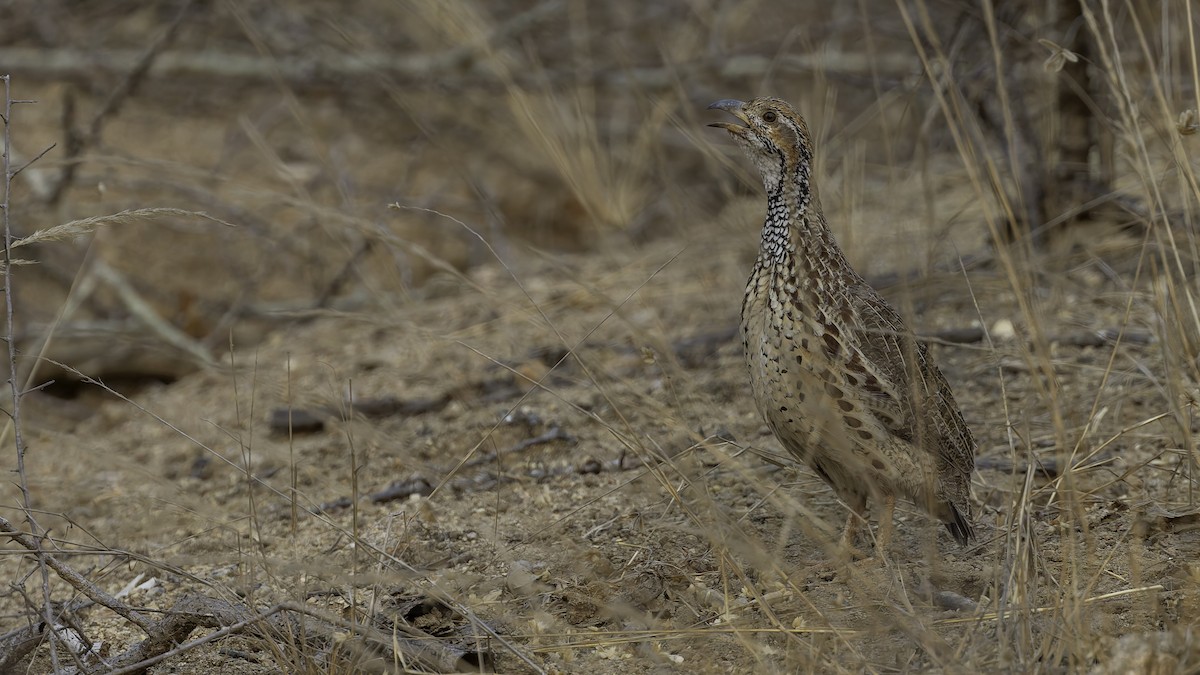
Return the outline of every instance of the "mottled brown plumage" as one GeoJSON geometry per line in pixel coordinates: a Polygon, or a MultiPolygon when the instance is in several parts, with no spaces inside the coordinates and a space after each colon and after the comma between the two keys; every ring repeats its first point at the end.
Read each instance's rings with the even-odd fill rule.
{"type": "Polygon", "coordinates": [[[915,340],[899,314],[851,268],[825,222],[812,178],[813,149],[806,123],[785,101],[762,97],[746,103],[725,99],[709,106],[732,113],[742,124],[725,122],[709,125],[726,129],[760,171],[767,193],[767,211],[757,259],[747,287],[741,317],[743,344],[756,404],[785,449],[814,469],[852,510],[843,540],[851,548],[858,521],[865,516],[868,497],[879,507],[879,548],[885,549],[890,538],[895,496],[906,497],[943,522],[957,541],[964,545],[974,536],[969,507],[969,487],[976,445],[947,384],[924,344],[915,340]]]}

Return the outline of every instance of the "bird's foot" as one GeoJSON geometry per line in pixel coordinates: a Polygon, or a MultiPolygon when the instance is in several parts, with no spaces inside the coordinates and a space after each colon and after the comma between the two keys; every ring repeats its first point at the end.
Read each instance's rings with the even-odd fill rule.
{"type": "Polygon", "coordinates": [[[806,566],[806,572],[805,576],[814,577],[824,580],[831,580],[850,569],[859,567],[864,564],[871,564],[875,557],[864,552],[856,547],[841,543],[826,550],[830,557],[806,566]]]}

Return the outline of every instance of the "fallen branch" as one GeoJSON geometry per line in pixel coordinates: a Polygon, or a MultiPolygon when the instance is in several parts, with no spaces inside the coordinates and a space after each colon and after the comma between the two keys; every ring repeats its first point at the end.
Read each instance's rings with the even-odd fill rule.
{"type": "Polygon", "coordinates": [[[518,442],[511,447],[503,451],[495,451],[483,453],[463,464],[460,468],[472,468],[496,461],[499,456],[513,454],[534,446],[560,440],[573,444],[576,439],[556,425],[544,433],[518,442]]]}
{"type": "Polygon", "coordinates": [[[47,200],[49,204],[57,204],[73,182],[74,175],[80,164],[79,158],[83,152],[98,141],[105,121],[117,113],[126,100],[133,94],[166,48],[172,43],[195,1],[188,0],[179,11],[170,25],[145,49],[141,51],[120,69],[125,75],[119,84],[111,90],[108,97],[93,116],[85,135],[74,128],[74,103],[69,94],[64,108],[62,121],[65,135],[65,163],[57,184],[47,200]]]}
{"type": "MultiPolygon", "coordinates": [[[[391,663],[398,660],[412,664],[420,664],[440,672],[479,672],[492,669],[492,658],[489,652],[470,651],[409,625],[407,615],[418,605],[445,606],[426,597],[396,607],[397,612],[375,614],[373,622],[387,629],[355,623],[300,603],[284,602],[256,612],[247,606],[190,593],[178,601],[161,620],[147,625],[148,637],[104,664],[108,675],[126,675],[144,672],[153,666],[230,635],[243,632],[267,641],[304,635],[308,640],[338,645],[355,653],[360,660],[373,659],[391,663]],[[217,628],[213,632],[191,641],[187,638],[199,628],[217,628]],[[344,632],[358,636],[358,642],[341,640],[338,634],[344,632]]],[[[38,624],[0,635],[0,670],[8,672],[43,641],[44,625],[38,624]]],[[[73,675],[86,671],[77,669],[64,671],[73,675]]],[[[451,610],[460,621],[466,618],[451,610]]]]}
{"type": "Polygon", "coordinates": [[[346,401],[344,410],[329,406],[323,406],[315,409],[275,408],[269,414],[268,425],[271,432],[275,434],[300,433],[315,433],[325,430],[324,418],[342,419],[349,410],[368,419],[376,419],[392,417],[407,417],[439,411],[450,402],[449,394],[433,399],[418,399],[404,400],[392,396],[370,399],[356,399],[352,402],[346,401]]]}
{"type": "Polygon", "coordinates": [[[109,609],[148,632],[153,628],[152,622],[135,610],[107,593],[50,553],[40,549],[37,542],[29,535],[16,529],[7,519],[0,517],[0,536],[7,536],[21,546],[43,558],[47,566],[61,578],[94,602],[109,609]]]}
{"type": "Polygon", "coordinates": [[[161,317],[158,313],[133,287],[126,279],[99,257],[93,260],[93,272],[114,291],[130,313],[137,318],[156,336],[165,343],[193,358],[206,367],[212,368],[217,365],[208,350],[186,333],[161,317]]]}
{"type": "Polygon", "coordinates": [[[379,658],[381,654],[390,662],[396,660],[421,664],[440,672],[480,672],[481,668],[491,669],[491,659],[489,654],[471,654],[412,626],[386,616],[386,623],[395,633],[382,631],[372,626],[355,623],[296,602],[284,602],[258,612],[242,605],[198,595],[188,595],[175,604],[163,620],[157,623],[151,636],[111,661],[110,675],[125,675],[143,672],[152,666],[234,633],[247,632],[261,639],[277,640],[282,636],[303,636],[352,649],[362,658],[379,658]],[[182,642],[195,630],[202,627],[220,629],[190,642],[182,642]],[[336,634],[343,631],[359,636],[359,642],[340,640],[336,634]]]}
{"type": "Polygon", "coordinates": [[[0,636],[0,672],[14,672],[18,663],[41,644],[45,636],[45,621],[39,621],[38,623],[10,631],[0,636]]]}
{"type": "MultiPolygon", "coordinates": [[[[980,470],[993,470],[1008,473],[1023,474],[1031,471],[1038,475],[1048,478],[1055,478],[1063,473],[1063,468],[1057,458],[1053,457],[1038,458],[1031,462],[1018,462],[1002,457],[980,457],[975,459],[975,469],[980,470]]],[[[1071,468],[1076,471],[1096,468],[1114,461],[1117,456],[1107,453],[1103,453],[1088,458],[1087,465],[1075,465],[1071,468]]]]}
{"type": "MultiPolygon", "coordinates": [[[[298,91],[308,90],[386,76],[401,82],[437,83],[441,86],[481,87],[504,87],[491,66],[458,46],[441,53],[396,54],[383,52],[327,53],[299,53],[278,57],[247,53],[238,55],[226,51],[166,52],[157,55],[147,72],[147,77],[163,79],[216,78],[228,84],[232,80],[273,82],[281,80],[298,91]],[[453,81],[440,76],[455,72],[453,81]]],[[[882,55],[878,54],[821,52],[813,54],[738,55],[658,67],[595,69],[587,73],[591,86],[666,89],[686,78],[741,80],[775,72],[815,72],[861,76],[873,72],[896,82],[917,70],[917,63],[906,54],[882,55]]],[[[131,49],[9,48],[0,49],[0,60],[9,70],[53,79],[94,80],[98,73],[125,73],[134,70],[145,52],[131,49]]],[[[512,79],[518,84],[539,88],[547,84],[547,77],[570,77],[573,84],[582,84],[579,73],[520,75],[512,79]]]]}

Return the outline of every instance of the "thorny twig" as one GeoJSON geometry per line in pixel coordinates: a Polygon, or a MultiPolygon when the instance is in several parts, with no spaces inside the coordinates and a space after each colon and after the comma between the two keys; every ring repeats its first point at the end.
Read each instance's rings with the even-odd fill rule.
{"type": "MultiPolygon", "coordinates": [[[[43,532],[33,515],[24,460],[26,449],[21,427],[21,394],[18,390],[16,358],[17,354],[14,323],[14,307],[12,286],[11,245],[13,241],[10,216],[11,208],[10,198],[13,173],[10,154],[11,144],[12,105],[10,75],[3,75],[4,93],[3,144],[2,156],[4,189],[3,202],[0,206],[3,229],[3,245],[4,259],[3,288],[5,303],[5,339],[8,350],[9,387],[12,395],[11,422],[14,434],[18,480],[24,514],[29,525],[34,552],[42,579],[43,605],[43,619],[49,627],[54,625],[54,619],[49,582],[49,571],[42,543],[43,532]]],[[[52,644],[51,658],[55,672],[59,669],[57,653],[52,644]]],[[[50,631],[52,643],[55,639],[54,631],[50,631]]]]}
{"type": "Polygon", "coordinates": [[[53,568],[58,575],[87,597],[98,604],[108,608],[148,632],[152,629],[152,623],[140,613],[113,597],[69,566],[41,549],[41,542],[39,538],[26,535],[17,530],[7,519],[0,517],[0,536],[8,537],[21,546],[37,554],[42,565],[48,568],[53,568]]]}

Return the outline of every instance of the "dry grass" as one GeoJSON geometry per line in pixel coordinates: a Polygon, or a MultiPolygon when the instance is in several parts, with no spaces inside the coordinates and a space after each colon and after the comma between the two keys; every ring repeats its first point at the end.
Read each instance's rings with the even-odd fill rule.
{"type": "MultiPolygon", "coordinates": [[[[67,163],[51,152],[20,175],[32,188],[5,195],[32,266],[11,267],[20,374],[49,372],[105,399],[74,420],[28,382],[19,419],[31,441],[6,516],[55,557],[122,602],[153,618],[191,592],[249,610],[215,622],[238,627],[170,653],[176,672],[348,672],[463,668],[447,656],[477,639],[501,671],[782,671],[1193,672],[1200,657],[1191,646],[1200,605],[1195,536],[1200,337],[1195,222],[1200,193],[1186,111],[1200,108],[1195,8],[1181,0],[1155,7],[1085,2],[1077,29],[1094,35],[1105,100],[1095,102],[1118,159],[1114,189],[1140,203],[1144,217],[1079,225],[1049,243],[989,247],[1023,206],[1011,197],[1013,162],[969,105],[945,28],[947,5],[879,0],[802,13],[757,3],[599,4],[549,1],[521,4],[363,2],[332,15],[320,3],[221,5],[197,11],[213,38],[237,44],[263,79],[165,81],[152,66],[140,92],[109,118],[58,209],[40,205],[37,184],[67,163]],[[776,94],[799,104],[817,135],[823,204],[853,263],[870,276],[903,275],[886,290],[920,331],[982,325],[984,346],[942,346],[939,355],[982,445],[975,487],[982,541],[960,551],[916,513],[902,512],[893,556],[882,565],[821,569],[844,510],[814,475],[787,460],[752,408],[736,343],[712,337],[733,324],[762,206],[755,175],[702,122],[711,99],[776,94]],[[263,421],[271,408],[327,414],[323,433],[270,434],[263,421]],[[383,396],[441,403],[424,414],[364,416],[361,406],[383,396]],[[297,81],[288,60],[317,51],[344,74],[297,81]],[[119,393],[104,380],[133,367],[178,381],[119,393]],[[393,503],[368,499],[390,481],[424,479],[432,493],[393,503]],[[1067,335],[1113,330],[1098,346],[1073,346],[1067,335]],[[193,224],[196,213],[235,228],[193,224]],[[684,342],[708,335],[695,356],[684,342]]],[[[12,580],[2,610],[14,626],[91,593],[36,565],[47,557],[12,544],[1,562],[12,580]]],[[[31,673],[72,667],[67,642],[83,634],[119,653],[143,638],[133,620],[96,608],[21,666],[31,673]]],[[[995,89],[1007,120],[1023,105],[1053,135],[1048,71],[1026,92],[995,89]]],[[[174,19],[146,9],[103,17],[113,41],[174,19]]],[[[1016,67],[1039,73],[1035,35],[1022,35],[1029,52],[991,50],[979,69],[1016,67]]],[[[6,126],[27,158],[57,131],[15,118],[6,126]]],[[[977,8],[991,45],[1007,30],[986,2],[977,8]]],[[[201,53],[209,46],[185,25],[170,50],[201,53]]],[[[59,94],[47,88],[38,109],[55,107],[59,94]]],[[[32,13],[13,25],[35,31],[32,13]]]]}

